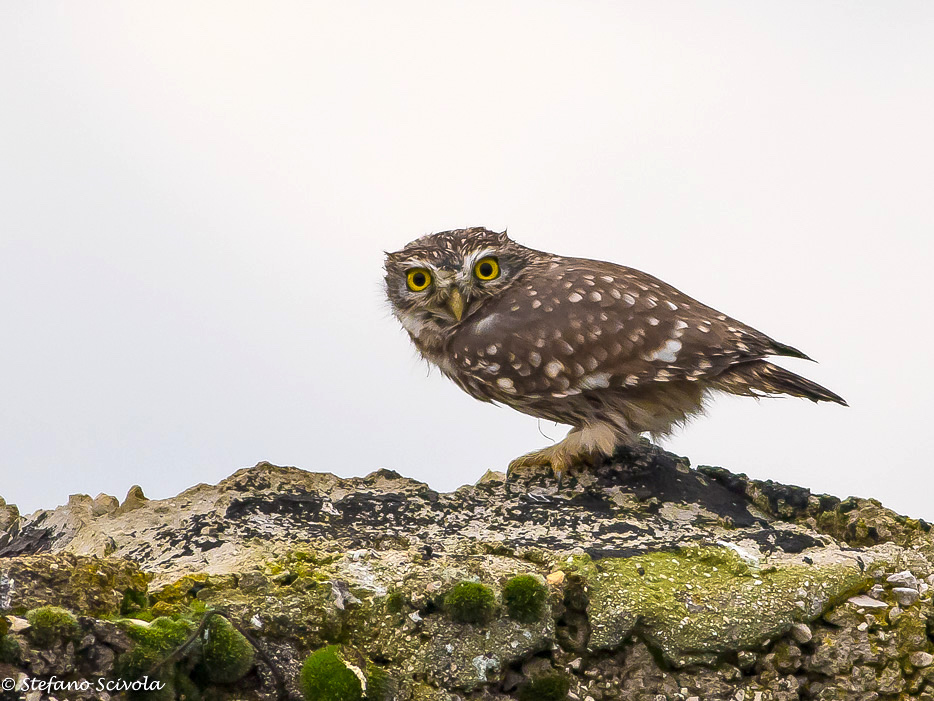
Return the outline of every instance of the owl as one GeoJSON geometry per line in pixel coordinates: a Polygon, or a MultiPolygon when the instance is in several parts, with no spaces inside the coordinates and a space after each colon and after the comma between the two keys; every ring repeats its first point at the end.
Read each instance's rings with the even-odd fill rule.
{"type": "Polygon", "coordinates": [[[786,395],[847,405],[841,397],[815,383],[767,361],[769,355],[807,359],[807,355],[701,303],[649,274],[608,262],[555,255],[522,246],[506,236],[480,227],[441,232],[421,237],[385,258],[385,286],[392,310],[423,357],[475,399],[505,405],[529,415],[572,426],[563,441],[512,460],[507,473],[537,465],[549,465],[559,480],[570,466],[592,465],[647,432],[657,439],[703,410],[706,399],[716,391],[752,397],[786,395]]]}

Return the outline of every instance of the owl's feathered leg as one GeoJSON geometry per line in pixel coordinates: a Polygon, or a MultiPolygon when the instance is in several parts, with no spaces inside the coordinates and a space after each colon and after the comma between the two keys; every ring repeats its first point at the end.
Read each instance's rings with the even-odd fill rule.
{"type": "Polygon", "coordinates": [[[564,476],[570,467],[577,465],[592,465],[594,461],[612,454],[619,440],[619,430],[607,423],[596,423],[572,429],[564,439],[555,445],[531,452],[512,461],[507,468],[507,480],[515,471],[536,466],[550,466],[560,486],[564,476]]]}

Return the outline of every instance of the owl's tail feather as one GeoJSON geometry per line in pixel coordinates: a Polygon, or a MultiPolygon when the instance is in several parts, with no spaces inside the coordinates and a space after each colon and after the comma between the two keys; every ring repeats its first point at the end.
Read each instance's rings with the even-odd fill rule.
{"type": "Polygon", "coordinates": [[[834,402],[845,406],[849,406],[843,398],[818,384],[778,366],[762,360],[736,364],[717,377],[713,384],[716,389],[738,395],[755,396],[771,396],[782,394],[805,398],[815,402],[824,401],[834,402]]]}
{"type": "Polygon", "coordinates": [[[803,352],[794,347],[778,342],[773,339],[768,339],[772,347],[772,351],[775,355],[798,358],[814,362],[812,358],[811,358],[803,352]]]}

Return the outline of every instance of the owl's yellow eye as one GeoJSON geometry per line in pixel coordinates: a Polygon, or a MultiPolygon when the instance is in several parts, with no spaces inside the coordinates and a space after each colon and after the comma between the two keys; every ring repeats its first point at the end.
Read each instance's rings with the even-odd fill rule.
{"type": "Polygon", "coordinates": [[[487,257],[480,260],[475,264],[474,273],[478,279],[486,281],[496,279],[500,273],[500,269],[497,260],[492,257],[487,257]]]}
{"type": "Polygon", "coordinates": [[[430,285],[432,280],[430,272],[422,268],[416,268],[407,272],[407,284],[409,289],[416,292],[425,290],[430,285]]]}

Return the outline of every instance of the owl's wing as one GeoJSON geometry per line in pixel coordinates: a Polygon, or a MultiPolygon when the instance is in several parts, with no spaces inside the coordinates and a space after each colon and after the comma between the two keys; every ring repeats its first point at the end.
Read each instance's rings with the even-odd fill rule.
{"type": "Polygon", "coordinates": [[[630,268],[584,259],[564,259],[523,273],[509,290],[487,303],[452,337],[450,349],[460,376],[459,384],[474,396],[499,401],[574,394],[589,390],[616,387],[635,387],[652,382],[680,380],[695,381],[715,377],[733,365],[773,355],[807,356],[701,303],[652,276],[630,268]]]}

